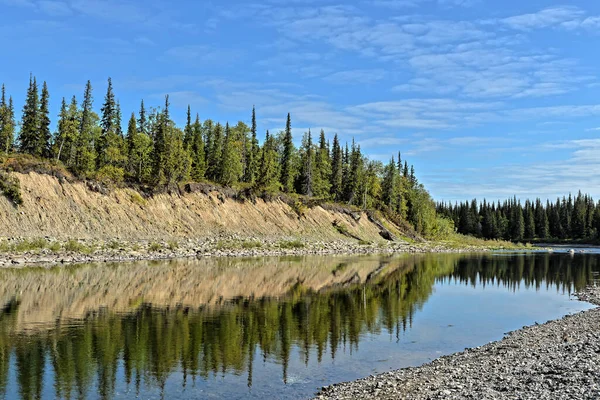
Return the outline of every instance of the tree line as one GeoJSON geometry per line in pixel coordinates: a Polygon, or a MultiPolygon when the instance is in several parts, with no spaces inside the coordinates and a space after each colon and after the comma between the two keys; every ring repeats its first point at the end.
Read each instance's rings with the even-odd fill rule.
{"type": "Polygon", "coordinates": [[[557,198],[554,203],[548,200],[544,203],[539,198],[534,201],[525,200],[524,205],[515,198],[496,203],[484,201],[479,204],[476,199],[460,203],[438,203],[437,212],[444,216],[453,220],[458,233],[489,239],[500,239],[518,241],[539,239],[544,240],[556,239],[563,240],[592,240],[600,238],[600,203],[595,203],[592,197],[579,192],[574,198],[570,193],[567,197],[557,198]]]}
{"type": "Polygon", "coordinates": [[[18,132],[12,97],[6,98],[4,84],[0,104],[0,153],[19,152],[61,163],[79,178],[119,183],[128,182],[156,187],[190,181],[211,181],[225,186],[304,195],[366,208],[384,210],[412,223],[419,233],[430,235],[440,230],[435,211],[435,205],[424,187],[417,182],[414,167],[399,155],[386,166],[365,156],[356,142],[342,144],[336,133],[331,144],[322,129],[315,137],[310,130],[304,133],[299,148],[294,145],[291,118],[288,113],[285,129],[272,135],[267,129],[263,142],[259,143],[256,120],[256,109],[252,109],[251,125],[240,122],[234,125],[201,119],[188,105],[185,127],[177,127],[171,117],[168,94],[162,107],[147,107],[142,100],[138,111],[131,113],[123,131],[123,115],[110,78],[99,115],[94,110],[93,88],[89,80],[86,84],[81,102],[74,96],[68,101],[63,97],[55,132],[51,130],[49,107],[50,95],[45,81],[40,92],[36,77],[31,75],[18,132]]]}

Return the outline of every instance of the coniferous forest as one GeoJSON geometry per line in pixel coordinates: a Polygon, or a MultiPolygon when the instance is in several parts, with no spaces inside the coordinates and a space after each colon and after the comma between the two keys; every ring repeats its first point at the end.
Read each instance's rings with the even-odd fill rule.
{"type": "Polygon", "coordinates": [[[167,187],[184,182],[213,182],[224,186],[264,193],[282,193],[306,196],[350,205],[365,209],[379,209],[397,220],[409,222],[420,235],[438,236],[444,232],[453,232],[447,221],[437,218],[434,203],[428,193],[415,177],[415,170],[399,154],[386,165],[366,157],[357,143],[342,143],[336,133],[331,142],[323,130],[314,136],[310,130],[303,133],[301,145],[297,149],[293,142],[291,117],[288,113],[285,130],[278,132],[266,132],[260,144],[256,121],[256,109],[252,109],[250,126],[241,121],[233,125],[208,119],[202,120],[188,105],[186,125],[181,129],[172,120],[168,94],[163,105],[156,107],[147,106],[142,99],[139,109],[124,115],[109,77],[98,114],[95,110],[94,90],[88,80],[81,98],[63,99],[53,132],[49,109],[50,95],[46,81],[40,87],[35,76],[31,76],[20,123],[16,122],[14,105],[3,84],[0,102],[0,154],[20,153],[63,166],[79,178],[119,185],[131,184],[155,189],[167,187]]]}
{"type": "Polygon", "coordinates": [[[555,202],[543,202],[538,198],[534,202],[527,200],[523,204],[515,198],[497,203],[484,201],[480,203],[475,200],[453,205],[449,203],[439,203],[437,207],[438,213],[452,220],[458,233],[489,239],[501,239],[515,241],[536,240],[569,240],[590,241],[598,239],[600,235],[600,203],[595,203],[591,196],[579,192],[576,197],[572,196],[557,198],[555,202]]]}

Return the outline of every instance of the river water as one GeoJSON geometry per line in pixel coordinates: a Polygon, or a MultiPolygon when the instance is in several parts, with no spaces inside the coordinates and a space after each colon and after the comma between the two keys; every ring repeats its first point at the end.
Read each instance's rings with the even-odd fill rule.
{"type": "Polygon", "coordinates": [[[52,268],[0,269],[0,399],[107,398],[179,399],[220,398],[298,399],[310,397],[322,386],[407,366],[417,366],[438,357],[503,338],[503,333],[590,308],[586,303],[575,301],[571,293],[598,279],[600,255],[588,252],[571,255],[561,251],[553,253],[497,253],[481,255],[458,255],[454,254],[185,260],[120,264],[93,264],[52,268]]]}

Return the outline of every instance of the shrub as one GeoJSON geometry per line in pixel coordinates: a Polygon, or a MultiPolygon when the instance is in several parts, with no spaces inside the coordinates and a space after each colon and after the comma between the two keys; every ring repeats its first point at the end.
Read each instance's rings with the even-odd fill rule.
{"type": "Polygon", "coordinates": [[[16,205],[23,205],[23,200],[21,195],[20,184],[19,179],[12,177],[5,173],[0,173],[0,192],[16,205]]]}
{"type": "Polygon", "coordinates": [[[124,172],[123,168],[117,167],[110,165],[106,165],[96,172],[95,177],[96,180],[103,184],[108,185],[112,184],[117,185],[122,185],[124,178],[124,172]]]}
{"type": "Polygon", "coordinates": [[[142,207],[146,204],[146,200],[136,191],[132,193],[131,192],[130,198],[131,202],[140,206],[141,207],[142,207]]]}
{"type": "Polygon", "coordinates": [[[85,253],[87,253],[91,252],[91,248],[88,247],[84,245],[76,240],[71,239],[63,245],[64,250],[70,252],[85,253]]]}
{"type": "Polygon", "coordinates": [[[242,243],[241,246],[244,249],[251,249],[258,248],[262,247],[262,243],[258,241],[246,241],[242,243]]]}
{"type": "Polygon", "coordinates": [[[156,252],[161,250],[163,246],[158,243],[154,242],[149,245],[148,250],[151,252],[156,252]]]}
{"type": "Polygon", "coordinates": [[[167,243],[167,246],[169,250],[174,251],[179,248],[179,243],[176,241],[172,240],[167,243]]]}
{"type": "Polygon", "coordinates": [[[293,240],[295,241],[284,241],[279,243],[279,247],[283,249],[296,249],[303,248],[305,247],[304,243],[298,240],[293,240]]]}

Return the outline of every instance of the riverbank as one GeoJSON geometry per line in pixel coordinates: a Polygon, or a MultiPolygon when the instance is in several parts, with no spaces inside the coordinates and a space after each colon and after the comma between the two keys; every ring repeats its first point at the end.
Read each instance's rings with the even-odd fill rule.
{"type": "MultiPolygon", "coordinates": [[[[530,326],[510,333],[502,340],[437,359],[420,367],[397,370],[355,381],[325,387],[317,394],[316,399],[349,399],[366,398],[389,399],[600,399],[600,307],[538,325],[530,326]]],[[[600,306],[600,287],[591,287],[576,296],[580,299],[600,306]]]]}
{"type": "Polygon", "coordinates": [[[433,242],[411,243],[404,241],[384,242],[348,241],[344,240],[330,241],[320,241],[300,240],[292,237],[277,239],[223,235],[212,238],[193,240],[192,239],[159,241],[138,240],[126,241],[89,239],[71,240],[61,240],[54,238],[26,239],[22,238],[0,238],[0,267],[19,267],[32,265],[47,266],[78,263],[181,259],[186,258],[219,257],[251,257],[350,254],[437,253],[447,252],[455,253],[488,251],[492,248],[468,245],[457,247],[433,242]]]}

